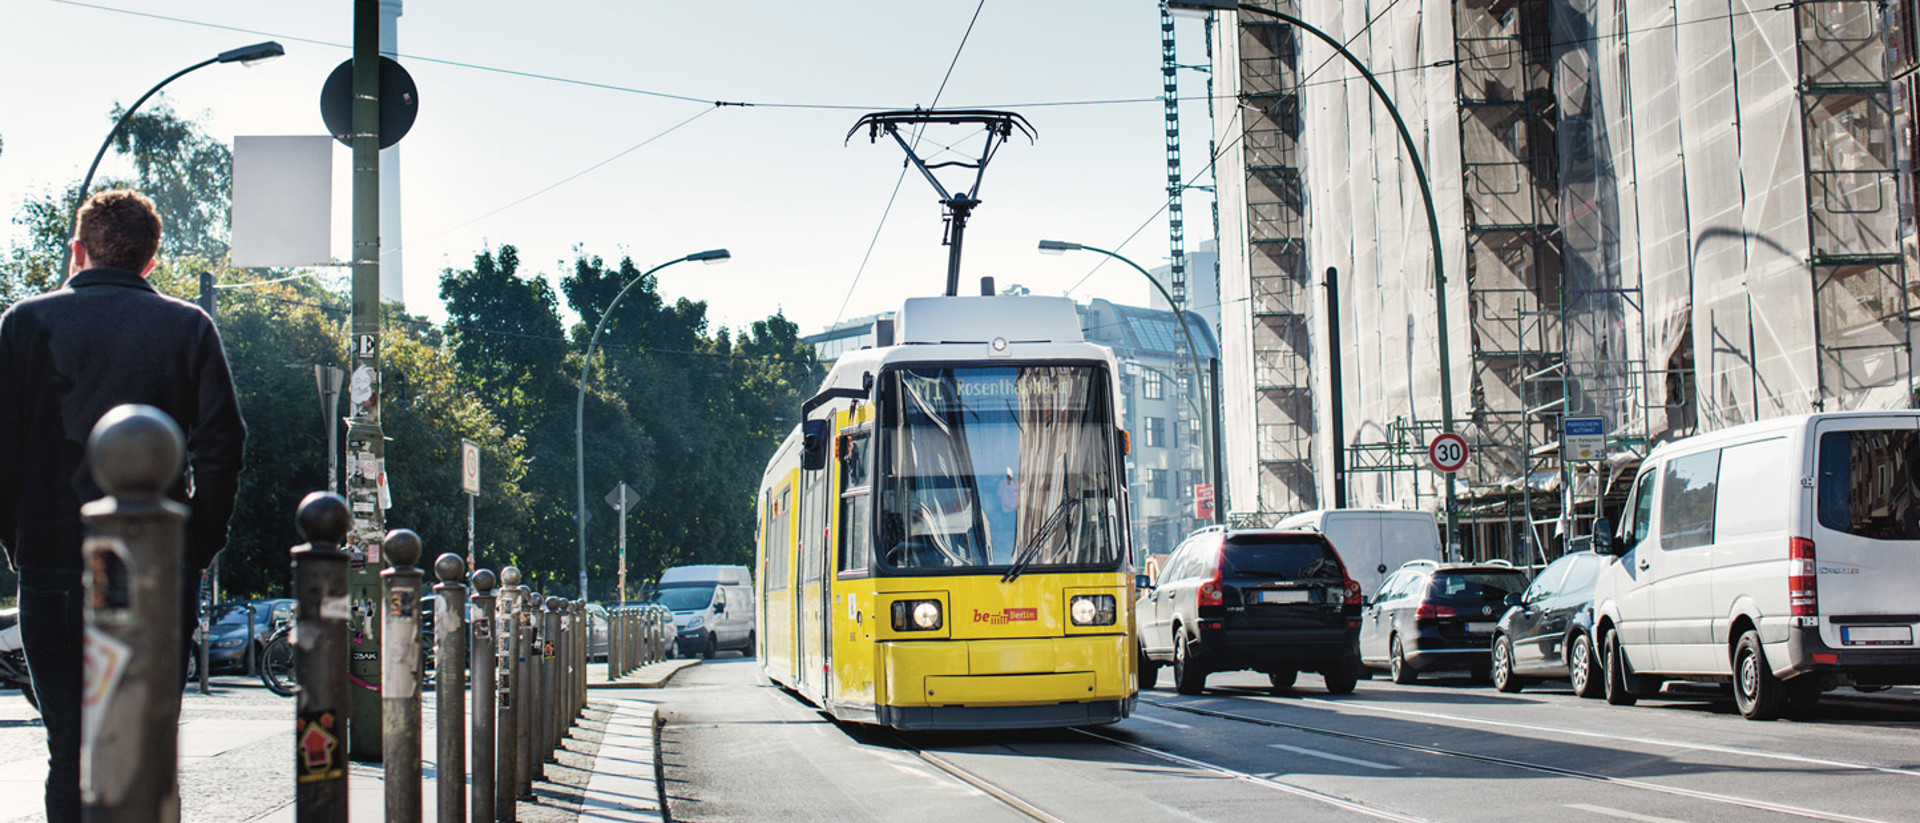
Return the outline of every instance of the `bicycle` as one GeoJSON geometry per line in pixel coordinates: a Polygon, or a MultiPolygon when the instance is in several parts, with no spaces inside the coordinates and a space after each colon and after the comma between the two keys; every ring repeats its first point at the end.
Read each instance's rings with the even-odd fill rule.
{"type": "Polygon", "coordinates": [[[292,628],[291,620],[280,620],[263,646],[259,663],[259,671],[262,681],[268,689],[278,696],[287,697],[293,696],[298,686],[295,675],[294,654],[289,638],[292,628]]]}

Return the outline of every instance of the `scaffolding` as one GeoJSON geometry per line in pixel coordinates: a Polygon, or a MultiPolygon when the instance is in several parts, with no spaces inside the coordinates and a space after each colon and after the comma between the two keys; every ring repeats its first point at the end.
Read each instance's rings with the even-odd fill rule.
{"type": "Polygon", "coordinates": [[[1182,174],[1177,76],[1178,70],[1174,18],[1163,1],[1160,7],[1165,151],[1166,161],[1170,255],[1169,288],[1173,311],[1180,311],[1188,304],[1184,223],[1184,182],[1182,174]]]}
{"type": "MultiPolygon", "coordinates": [[[[1259,515],[1264,518],[1318,507],[1313,458],[1314,411],[1310,353],[1312,302],[1305,269],[1305,206],[1299,155],[1301,128],[1298,67],[1298,36],[1292,27],[1262,16],[1240,15],[1240,73],[1251,298],[1255,444],[1259,473],[1259,515]]],[[[1290,3],[1275,7],[1291,11],[1290,3]]]]}

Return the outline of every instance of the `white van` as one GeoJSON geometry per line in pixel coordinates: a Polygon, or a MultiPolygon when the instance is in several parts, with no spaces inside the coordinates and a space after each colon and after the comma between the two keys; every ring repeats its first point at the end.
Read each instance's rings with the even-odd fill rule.
{"type": "Polygon", "coordinates": [[[673,611],[677,630],[676,647],[681,656],[711,657],[719,650],[737,649],[750,656],[755,646],[755,621],[754,592],[748,567],[737,565],[692,565],[670,568],[663,572],[657,585],[656,600],[673,611]]]}
{"type": "Polygon", "coordinates": [[[1374,593],[1388,573],[1413,560],[1443,561],[1437,521],[1432,514],[1420,511],[1393,509],[1331,509],[1304,512],[1282,519],[1274,528],[1283,531],[1308,531],[1323,533],[1339,553],[1351,578],[1360,584],[1363,592],[1374,593]]]}
{"type": "Polygon", "coordinates": [[[1594,630],[1609,702],[1622,706],[1657,692],[1663,680],[1686,679],[1731,683],[1741,713],[1756,720],[1777,717],[1788,703],[1813,703],[1823,691],[1840,685],[1875,686],[1920,682],[1920,476],[1920,411],[1881,411],[1807,415],[1774,419],[1671,442],[1658,447],[1641,466],[1613,545],[1595,548],[1615,556],[1596,584],[1594,630]]]}

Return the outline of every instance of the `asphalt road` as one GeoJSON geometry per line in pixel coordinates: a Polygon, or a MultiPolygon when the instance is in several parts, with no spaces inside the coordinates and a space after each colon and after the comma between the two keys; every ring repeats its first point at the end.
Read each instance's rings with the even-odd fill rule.
{"type": "Polygon", "coordinates": [[[683,672],[659,696],[665,723],[662,737],[670,810],[677,821],[1099,821],[1398,820],[1431,821],[1687,821],[1920,821],[1920,694],[1909,688],[1867,697],[1844,690],[1786,720],[1768,723],[1747,721],[1715,690],[1680,691],[1627,708],[1574,697],[1564,683],[1548,683],[1512,696],[1463,680],[1432,676],[1413,686],[1366,680],[1352,696],[1330,697],[1315,676],[1303,674],[1295,688],[1275,695],[1255,673],[1214,675],[1204,696],[1179,696],[1165,673],[1130,720],[1088,730],[961,734],[902,734],[830,722],[796,697],[762,682],[752,659],[724,658],[683,672]]]}

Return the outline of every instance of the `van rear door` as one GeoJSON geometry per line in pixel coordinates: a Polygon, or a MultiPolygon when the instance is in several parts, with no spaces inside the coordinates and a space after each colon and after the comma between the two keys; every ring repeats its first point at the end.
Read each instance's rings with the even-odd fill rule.
{"type": "Polygon", "coordinates": [[[1920,631],[1920,418],[1909,415],[1818,418],[1814,430],[1815,487],[1810,530],[1815,558],[1815,584],[1822,641],[1836,649],[1913,648],[1920,631]]]}

